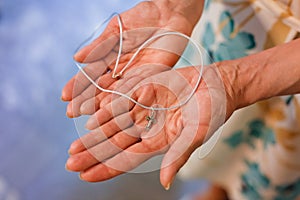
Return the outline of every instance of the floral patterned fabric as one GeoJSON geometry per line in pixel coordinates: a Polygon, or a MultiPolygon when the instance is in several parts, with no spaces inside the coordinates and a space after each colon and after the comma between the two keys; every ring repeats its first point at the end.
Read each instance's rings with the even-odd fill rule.
{"type": "MultiPolygon", "coordinates": [[[[217,144],[210,154],[203,159],[199,159],[199,150],[195,152],[180,172],[181,179],[203,178],[223,186],[229,194],[230,199],[241,200],[273,199],[278,200],[289,200],[300,199],[300,98],[298,94],[293,96],[279,97],[236,111],[224,126],[221,136],[217,144]]],[[[296,0],[207,0],[204,13],[193,33],[193,38],[201,43],[208,53],[214,62],[239,58],[293,40],[300,31],[300,1],[296,0]]]]}

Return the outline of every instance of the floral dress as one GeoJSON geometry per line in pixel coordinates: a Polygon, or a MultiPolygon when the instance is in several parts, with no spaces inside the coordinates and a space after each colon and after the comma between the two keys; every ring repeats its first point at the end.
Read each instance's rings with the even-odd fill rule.
{"type": "MultiPolygon", "coordinates": [[[[199,149],[193,154],[187,163],[181,170],[179,174],[182,179],[203,178],[222,186],[227,190],[230,199],[237,200],[255,200],[264,199],[287,200],[300,199],[300,95],[277,97],[239,110],[225,123],[221,136],[213,150],[203,159],[199,159],[199,149]]],[[[208,0],[202,17],[195,29],[193,35],[194,39],[201,42],[202,46],[207,50],[209,55],[215,62],[239,58],[292,40],[299,36],[300,28],[300,0],[208,0]]]]}

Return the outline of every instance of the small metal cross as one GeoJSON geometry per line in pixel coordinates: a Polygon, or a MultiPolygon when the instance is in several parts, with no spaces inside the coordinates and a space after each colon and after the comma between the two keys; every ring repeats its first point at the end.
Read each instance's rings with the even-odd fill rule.
{"type": "Polygon", "coordinates": [[[148,122],[146,126],[146,131],[149,131],[155,122],[156,121],[155,118],[155,114],[153,109],[151,115],[152,116],[147,116],[146,119],[148,122]]]}

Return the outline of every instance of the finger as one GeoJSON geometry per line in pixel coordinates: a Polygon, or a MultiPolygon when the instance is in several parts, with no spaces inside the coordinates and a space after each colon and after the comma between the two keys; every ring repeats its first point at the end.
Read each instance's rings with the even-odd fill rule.
{"type": "MultiPolygon", "coordinates": [[[[91,84],[90,82],[85,76],[82,72],[80,72],[72,78],[64,87],[62,91],[62,100],[66,101],[70,101],[77,96],[91,84]]],[[[84,67],[84,71],[94,80],[95,80],[101,75],[106,72],[107,68],[106,65],[104,61],[99,61],[86,65],[88,66],[84,67]]]]}
{"type": "Polygon", "coordinates": [[[80,107],[80,113],[84,115],[91,115],[93,114],[101,108],[100,103],[106,96],[111,95],[108,93],[103,93],[99,94],[94,97],[89,99],[82,103],[82,105],[80,107]]]}
{"type": "Polygon", "coordinates": [[[145,147],[142,141],[129,147],[123,151],[113,157],[102,163],[97,164],[82,172],[80,174],[81,179],[90,182],[94,182],[107,180],[124,173],[129,171],[135,168],[147,160],[156,155],[157,155],[157,152],[153,152],[149,151],[149,148],[145,147]]]}
{"type": "Polygon", "coordinates": [[[94,146],[98,144],[117,133],[128,128],[133,125],[134,121],[131,118],[131,114],[129,113],[125,113],[121,115],[120,115],[115,118],[112,119],[106,123],[102,126],[83,136],[72,143],[69,150],[69,154],[73,155],[74,154],[78,153],[94,146]]]}
{"type": "MultiPolygon", "coordinates": [[[[80,110],[81,104],[85,101],[98,95],[99,94],[105,93],[109,94],[111,93],[104,92],[96,87],[95,88],[94,84],[90,84],[90,86],[88,87],[81,93],[72,101],[72,105],[68,106],[67,110],[68,116],[77,117],[81,115],[82,114],[80,110]]],[[[100,76],[96,82],[99,87],[106,89],[115,90],[112,86],[113,83],[117,81],[118,80],[112,77],[112,73],[110,72],[100,76]]],[[[107,57],[104,59],[105,63],[111,63],[114,58],[110,56],[110,58],[107,57]]],[[[94,112],[99,109],[92,107],[87,108],[90,109],[94,111],[94,112]]],[[[110,65],[108,69],[113,70],[113,65],[110,65]]],[[[119,66],[121,69],[124,64],[119,64],[119,66]]]]}
{"type": "MultiPolygon", "coordinates": [[[[70,117],[77,117],[81,115],[80,108],[83,102],[91,98],[100,93],[101,93],[101,91],[93,85],[91,85],[81,93],[75,98],[71,101],[67,107],[67,115],[70,117]]],[[[112,85],[114,81],[116,80],[112,78],[110,73],[109,73],[100,77],[97,81],[97,83],[100,87],[105,89],[112,85]]],[[[89,109],[94,109],[94,111],[96,111],[93,107],[89,109]]]]}
{"type": "MultiPolygon", "coordinates": [[[[154,100],[155,100],[155,91],[152,85],[148,84],[149,85],[143,85],[143,87],[138,86],[130,91],[127,95],[126,99],[125,97],[121,96],[121,97],[117,96],[117,99],[114,100],[109,104],[105,106],[98,111],[90,117],[86,124],[86,128],[90,130],[100,126],[104,123],[113,118],[123,113],[128,112],[135,106],[135,102],[132,101],[127,98],[128,96],[129,97],[134,100],[140,104],[148,107],[152,105],[154,100]]],[[[136,114],[140,114],[141,110],[139,109],[146,110],[141,107],[142,106],[137,106],[136,114]]]]}
{"type": "Polygon", "coordinates": [[[66,164],[66,166],[69,170],[74,171],[82,171],[87,169],[117,154],[125,149],[130,146],[139,141],[139,134],[138,129],[134,126],[132,126],[124,131],[120,132],[119,133],[89,149],[71,156],[68,160],[66,164]]]}
{"type": "MultiPolygon", "coordinates": [[[[85,76],[81,71],[78,74],[72,78],[66,85],[62,93],[62,100],[69,101],[76,97],[92,84],[85,76]]],[[[101,60],[90,63],[85,67],[84,66],[84,70],[90,77],[94,81],[102,75],[102,74],[107,73],[107,70],[112,70],[113,68],[113,64],[115,61],[117,57],[117,53],[113,51],[111,51],[106,57],[101,60]]]]}
{"type": "MultiPolygon", "coordinates": [[[[94,129],[101,126],[102,125],[112,119],[124,113],[130,112],[134,106],[134,103],[123,97],[120,97],[116,99],[109,104],[99,110],[93,115],[90,117],[86,124],[86,128],[90,130],[94,129]]],[[[132,98],[135,98],[135,95],[132,95],[132,98]]]]}
{"type": "MultiPolygon", "coordinates": [[[[139,66],[138,69],[132,70],[127,71],[125,75],[124,74],[124,78],[117,81],[110,86],[109,89],[112,90],[118,91],[124,94],[128,92],[129,91],[140,82],[142,81],[144,77],[147,77],[153,74],[168,70],[170,68],[166,65],[158,64],[152,64],[150,65],[148,64],[141,66],[139,66]]],[[[108,93],[109,94],[101,94],[103,93],[96,95],[96,98],[93,98],[85,103],[84,101],[82,108],[81,106],[80,111],[83,114],[92,114],[97,110],[102,107],[108,104],[112,99],[111,100],[112,95],[108,93]]],[[[132,56],[129,54],[125,54],[127,55],[122,56],[121,60],[122,62],[127,63],[128,59],[132,56]]],[[[122,65],[117,68],[119,69],[123,68],[123,66],[121,66],[126,64],[122,64],[122,65]]]]}
{"type": "MultiPolygon", "coordinates": [[[[124,94],[128,93],[130,91],[139,83],[143,80],[143,77],[135,76],[131,78],[122,79],[124,80],[119,80],[119,81],[115,83],[115,88],[117,88],[116,90],[124,94]]],[[[99,103],[100,107],[104,107],[106,105],[110,102],[111,102],[113,96],[111,94],[103,97],[99,103]]]]}
{"type": "MultiPolygon", "coordinates": [[[[85,95],[79,95],[80,100],[79,101],[79,106],[83,105],[80,109],[77,107],[75,107],[80,114],[87,114],[89,115],[94,113],[99,109],[100,105],[100,103],[104,97],[108,96],[112,96],[111,93],[103,92],[99,90],[96,90],[96,94],[95,92],[88,92],[90,91],[85,92],[84,91],[85,95]],[[98,98],[93,98],[96,96],[98,98]],[[87,101],[87,103],[84,102],[87,101]]],[[[135,82],[133,83],[126,78],[125,78],[121,80],[115,79],[111,77],[109,80],[104,79],[102,82],[107,83],[103,88],[115,91],[118,91],[124,94],[126,93],[140,80],[139,77],[135,77],[135,82]],[[131,87],[127,86],[131,84],[132,85],[131,87]],[[126,87],[130,87],[127,90],[126,87]]],[[[118,71],[122,69],[130,58],[131,56],[130,54],[126,54],[121,57],[120,62],[118,66],[118,71]]],[[[112,57],[113,58],[106,57],[105,59],[105,63],[110,63],[109,69],[114,70],[115,62],[114,58],[112,57]]],[[[105,105],[111,101],[111,97],[110,99],[106,101],[105,105]]],[[[112,76],[112,72],[106,75],[107,76],[112,76]]],[[[91,87],[93,91],[93,89],[95,88],[91,87]]],[[[100,85],[101,87],[101,82],[100,85]]]]}
{"type": "MultiPolygon", "coordinates": [[[[109,104],[108,104],[102,108],[90,117],[86,124],[86,128],[90,130],[94,129],[102,125],[102,124],[115,117],[126,112],[130,112],[133,108],[136,108],[135,113],[136,116],[140,116],[145,109],[139,106],[135,107],[135,103],[132,101],[124,97],[118,97],[118,98],[114,100],[109,104]]],[[[142,89],[138,88],[137,90],[132,89],[129,93],[130,95],[126,94],[136,101],[145,106],[151,106],[155,98],[154,96],[155,92],[154,88],[150,85],[146,85],[141,88],[142,89]]],[[[140,119],[137,117],[135,117],[135,119],[140,119]]]]}
{"type": "MultiPolygon", "coordinates": [[[[80,109],[81,114],[91,115],[92,114],[100,108],[104,107],[105,106],[110,103],[113,99],[113,95],[110,93],[101,93],[83,103],[80,109]]],[[[127,79],[128,78],[121,79],[113,83],[109,88],[111,90],[117,91],[124,94],[128,93],[133,87],[137,85],[137,83],[141,81],[142,77],[134,77],[127,79]]]]}
{"type": "MultiPolygon", "coordinates": [[[[123,94],[128,93],[128,91],[135,92],[141,92],[146,91],[146,93],[137,95],[139,96],[139,97],[143,102],[142,104],[150,106],[149,102],[145,99],[149,100],[149,98],[153,100],[153,96],[150,95],[155,95],[154,91],[153,91],[149,85],[145,87],[146,82],[144,82],[145,78],[147,78],[149,84],[151,79],[152,80],[151,76],[158,73],[169,70],[169,67],[165,65],[157,64],[145,64],[141,66],[140,66],[136,69],[127,71],[125,75],[124,79],[121,79],[114,83],[114,87],[123,94]],[[143,98],[146,94],[147,98],[143,98]],[[135,91],[132,90],[136,87],[135,91]],[[139,88],[144,88],[142,89],[139,88]]],[[[112,98],[112,94],[108,94],[106,95],[102,95],[96,96],[95,102],[100,108],[105,106],[106,105],[111,102],[112,98]]],[[[91,100],[90,104],[94,103],[91,100]]]]}
{"type": "Polygon", "coordinates": [[[119,31],[118,22],[116,17],[114,17],[109,23],[102,34],[90,44],[86,46],[80,50],[74,55],[74,59],[79,62],[82,63],[87,63],[92,62],[96,60],[98,60],[106,56],[114,47],[117,43],[119,39],[119,31]]]}
{"type": "Polygon", "coordinates": [[[69,149],[68,152],[71,155],[73,155],[81,152],[92,147],[108,138],[104,133],[98,130],[99,131],[95,130],[91,132],[87,134],[86,134],[80,138],[79,138],[76,140],[71,144],[69,149]]]}
{"type": "MultiPolygon", "coordinates": [[[[80,108],[81,115],[82,114],[90,115],[95,113],[99,108],[103,107],[105,107],[100,105],[103,103],[101,103],[104,99],[108,99],[105,97],[110,96],[109,101],[106,101],[106,105],[112,101],[112,96],[114,96],[110,93],[104,92],[100,92],[95,96],[89,99],[88,99],[84,102],[82,104],[80,108]]],[[[110,90],[117,91],[123,93],[123,94],[128,92],[130,90],[124,90],[123,91],[122,86],[124,82],[126,86],[126,80],[116,80],[118,81],[114,81],[108,88],[110,90]],[[120,85],[121,87],[119,88],[116,86],[120,85]]]]}
{"type": "Polygon", "coordinates": [[[160,179],[161,183],[166,190],[168,190],[173,181],[174,178],[181,167],[185,164],[192,153],[198,146],[200,146],[201,142],[203,139],[198,137],[195,132],[191,131],[192,129],[185,127],[183,129],[181,134],[175,141],[167,152],[163,159],[160,174],[160,179]]]}

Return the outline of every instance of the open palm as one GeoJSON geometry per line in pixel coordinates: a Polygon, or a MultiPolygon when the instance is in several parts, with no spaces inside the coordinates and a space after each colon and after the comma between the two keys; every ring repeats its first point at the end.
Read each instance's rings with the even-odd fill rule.
{"type": "MultiPolygon", "coordinates": [[[[121,16],[124,34],[123,37],[123,53],[118,68],[118,72],[123,68],[139,46],[152,36],[167,31],[176,31],[187,35],[191,34],[194,25],[183,15],[173,10],[165,5],[159,5],[153,0],[148,2],[143,2],[128,11],[124,12],[121,16]]],[[[74,57],[76,61],[88,64],[84,69],[98,84],[104,88],[115,89],[117,85],[121,85],[119,80],[112,78],[112,74],[107,71],[113,70],[119,46],[119,26],[117,18],[113,18],[104,31],[98,38],[78,52],[74,57]]],[[[101,104],[104,105],[109,101],[109,94],[100,92],[86,79],[82,73],[78,73],[65,86],[62,93],[62,99],[70,102],[67,108],[67,115],[70,117],[76,117],[82,114],[92,114],[100,108],[101,104]],[[105,104],[100,102],[105,99],[105,104]]],[[[128,70],[141,66],[148,63],[157,64],[160,66],[152,70],[148,70],[148,76],[167,70],[165,66],[174,66],[185,47],[186,41],[181,39],[177,36],[169,36],[160,38],[150,44],[149,48],[142,51],[136,58],[133,63],[129,66],[128,70]],[[157,48],[168,49],[168,51],[160,50],[157,48]]],[[[141,76],[137,71],[131,75],[136,77],[141,80],[147,77],[145,73],[141,76]]],[[[128,92],[131,88],[126,88],[122,87],[121,92],[128,92]]]]}
{"type": "MultiPolygon", "coordinates": [[[[226,94],[220,78],[215,72],[215,68],[206,68],[204,76],[196,92],[187,104],[178,108],[166,111],[155,111],[155,122],[151,125],[149,131],[145,128],[148,124],[146,117],[152,114],[153,111],[145,109],[133,103],[122,97],[117,97],[108,104],[98,110],[89,120],[86,128],[93,129],[90,133],[77,140],[71,145],[70,152],[71,155],[66,165],[69,170],[81,172],[81,179],[94,182],[106,180],[131,170],[150,158],[157,155],[166,153],[163,160],[161,168],[161,183],[167,188],[177,172],[185,163],[193,151],[203,143],[206,137],[210,136],[225,121],[226,107],[226,94]],[[213,104],[218,104],[218,107],[214,107],[213,104]]],[[[196,83],[198,79],[199,73],[195,68],[190,67],[176,70],[171,70],[157,74],[142,81],[131,90],[128,94],[137,101],[142,104],[147,106],[162,107],[171,107],[177,105],[188,97],[196,83]]]]}

